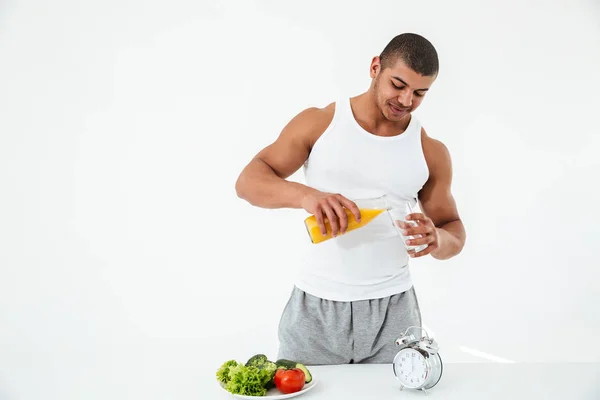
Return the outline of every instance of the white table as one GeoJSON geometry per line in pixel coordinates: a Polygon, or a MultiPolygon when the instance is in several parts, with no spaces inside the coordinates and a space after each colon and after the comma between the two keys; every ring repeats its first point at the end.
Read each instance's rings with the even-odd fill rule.
{"type": "MultiPolygon", "coordinates": [[[[318,381],[314,389],[294,399],[315,400],[377,400],[400,399],[487,400],[514,400],[529,399],[552,400],[556,399],[575,400],[600,400],[600,364],[592,363],[541,363],[537,364],[517,363],[510,364],[494,363],[449,363],[444,365],[444,373],[439,383],[427,393],[405,389],[400,391],[399,384],[392,371],[391,365],[368,365],[308,366],[318,381]]],[[[215,380],[211,393],[207,393],[206,399],[235,399],[231,395],[223,391],[215,380]]]]}

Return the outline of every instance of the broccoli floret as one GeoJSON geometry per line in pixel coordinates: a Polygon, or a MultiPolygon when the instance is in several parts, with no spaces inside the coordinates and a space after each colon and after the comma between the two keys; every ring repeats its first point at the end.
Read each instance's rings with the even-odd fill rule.
{"type": "Polygon", "coordinates": [[[261,377],[264,382],[264,386],[268,389],[274,387],[274,378],[277,367],[276,363],[269,360],[266,355],[262,354],[256,354],[249,359],[245,365],[247,367],[253,366],[257,368],[261,371],[261,377]]]}
{"type": "Polygon", "coordinates": [[[264,363],[268,362],[268,359],[266,355],[262,354],[256,354],[249,359],[245,365],[246,367],[253,366],[260,368],[264,363]]]}
{"type": "Polygon", "coordinates": [[[229,373],[231,368],[240,365],[239,363],[234,360],[229,360],[224,363],[218,370],[216,374],[218,380],[224,384],[228,383],[230,379],[229,373]]]}
{"type": "Polygon", "coordinates": [[[260,370],[265,389],[269,389],[275,386],[274,381],[274,377],[277,370],[277,365],[273,362],[267,361],[260,370]]]}
{"type": "Polygon", "coordinates": [[[253,366],[259,369],[266,369],[274,372],[277,368],[277,364],[271,361],[263,354],[257,354],[250,358],[245,365],[246,367],[253,366]]]}

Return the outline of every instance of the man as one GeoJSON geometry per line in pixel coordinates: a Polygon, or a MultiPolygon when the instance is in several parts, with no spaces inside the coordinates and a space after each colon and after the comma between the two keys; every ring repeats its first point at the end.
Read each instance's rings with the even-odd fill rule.
{"type": "Polygon", "coordinates": [[[428,136],[412,113],[420,104],[438,75],[438,55],[432,44],[419,34],[405,33],[393,38],[379,56],[373,58],[370,67],[371,85],[367,91],[355,97],[334,102],[323,108],[310,107],[297,114],[284,128],[277,139],[258,153],[242,171],[236,183],[237,195],[255,206],[266,208],[301,208],[316,216],[322,232],[326,234],[325,221],[329,222],[333,238],[322,243],[306,245],[310,248],[302,257],[304,267],[296,282],[279,324],[279,358],[291,359],[308,365],[354,363],[391,363],[397,351],[395,340],[410,326],[421,327],[421,315],[408,267],[409,258],[429,255],[440,260],[451,258],[462,250],[466,236],[451,190],[452,171],[450,155],[444,144],[428,136]],[[360,219],[358,199],[390,195],[419,205],[423,213],[413,213],[407,218],[418,223],[412,226],[402,221],[395,221],[407,236],[417,236],[408,245],[428,245],[422,252],[408,251],[398,236],[376,238],[383,226],[393,229],[392,222],[384,217],[359,229],[347,233],[348,219],[345,209],[350,210],[354,218],[360,219]],[[304,165],[306,185],[286,179],[304,165]]]}

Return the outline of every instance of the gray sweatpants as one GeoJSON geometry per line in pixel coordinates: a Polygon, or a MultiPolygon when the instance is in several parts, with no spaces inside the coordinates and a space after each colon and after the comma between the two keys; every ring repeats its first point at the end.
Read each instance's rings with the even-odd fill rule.
{"type": "Polygon", "coordinates": [[[391,363],[398,350],[395,342],[409,326],[421,326],[421,315],[414,287],[404,292],[383,298],[348,302],[343,302],[321,299],[294,287],[282,314],[278,329],[279,343],[278,358],[293,360],[308,365],[363,363],[382,364],[391,363]]]}

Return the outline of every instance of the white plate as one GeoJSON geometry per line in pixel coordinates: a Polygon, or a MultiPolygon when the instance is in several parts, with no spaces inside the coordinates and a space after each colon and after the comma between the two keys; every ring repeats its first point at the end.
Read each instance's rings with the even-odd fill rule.
{"type": "Polygon", "coordinates": [[[257,399],[265,399],[272,400],[283,399],[287,399],[301,395],[307,392],[313,388],[317,383],[317,382],[311,370],[312,379],[310,383],[304,385],[304,387],[300,391],[288,394],[284,394],[280,392],[277,388],[272,388],[268,390],[265,396],[249,396],[229,393],[224,387],[223,383],[217,381],[220,387],[227,393],[237,398],[242,399],[250,399],[248,400],[257,399]]]}

